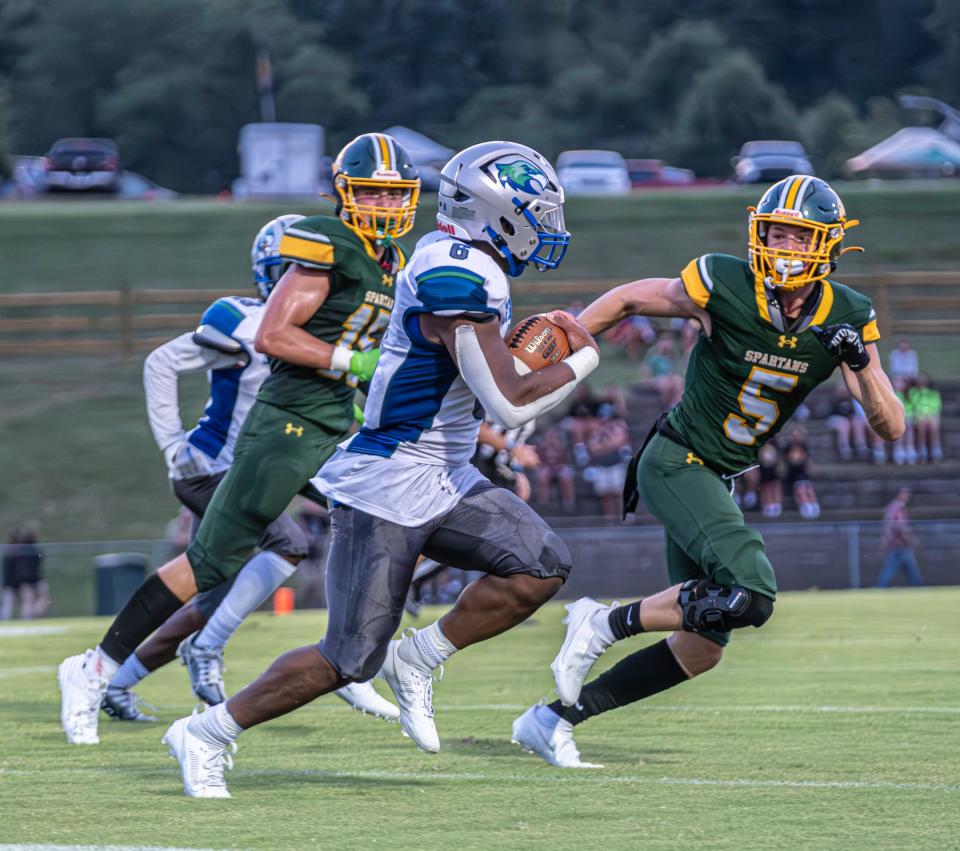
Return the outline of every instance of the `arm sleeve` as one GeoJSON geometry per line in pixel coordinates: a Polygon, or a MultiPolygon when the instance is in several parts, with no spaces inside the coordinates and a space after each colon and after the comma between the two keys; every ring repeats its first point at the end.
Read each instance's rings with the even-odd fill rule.
{"type": "Polygon", "coordinates": [[[600,361],[593,347],[585,347],[564,360],[574,373],[574,379],[549,394],[524,405],[515,405],[504,396],[497,385],[472,326],[465,324],[457,327],[455,333],[455,348],[458,367],[465,382],[480,402],[488,416],[498,424],[508,429],[517,428],[557,406],[571,394],[579,382],[595,369],[600,361]]]}
{"type": "Polygon", "coordinates": [[[713,293],[714,285],[709,266],[710,255],[703,255],[689,262],[681,274],[681,281],[689,297],[697,306],[710,312],[709,304],[713,293]]]}
{"type": "Polygon", "coordinates": [[[871,307],[865,322],[858,328],[861,338],[864,343],[868,343],[875,342],[880,339],[880,333],[878,327],[876,314],[875,310],[871,307]]]}
{"type": "Polygon", "coordinates": [[[162,451],[185,436],[179,409],[177,389],[179,374],[236,366],[236,356],[227,354],[197,345],[192,338],[192,334],[186,333],[157,348],[148,355],[144,363],[143,378],[149,424],[157,445],[162,451]]]}
{"type": "Polygon", "coordinates": [[[284,261],[295,263],[310,269],[329,270],[335,266],[335,251],[333,242],[327,235],[310,229],[295,226],[288,229],[282,237],[279,248],[279,253],[284,261]]]}

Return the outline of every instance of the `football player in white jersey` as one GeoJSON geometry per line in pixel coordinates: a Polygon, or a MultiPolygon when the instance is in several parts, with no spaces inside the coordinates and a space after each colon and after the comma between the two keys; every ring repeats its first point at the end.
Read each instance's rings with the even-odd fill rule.
{"type": "Polygon", "coordinates": [[[529,263],[546,270],[560,264],[570,240],[563,221],[563,193],[552,166],[538,152],[517,143],[488,141],[456,154],[442,171],[437,233],[423,238],[396,283],[395,304],[365,408],[365,425],[332,456],[312,482],[331,500],[332,541],[327,563],[328,630],[322,642],[285,653],[255,682],[217,707],[174,723],[163,738],[179,761],[185,792],[192,796],[226,796],[222,770],[241,731],[286,713],[347,682],[367,680],[381,668],[400,705],[402,730],[425,752],[440,750],[432,705],[433,672],[455,651],[492,637],[520,623],[558,591],[571,568],[567,547],[536,513],[510,491],[493,486],[470,462],[484,412],[506,427],[516,427],[558,405],[598,363],[598,348],[590,336],[569,314],[552,314],[569,338],[573,353],[561,363],[521,375],[503,337],[512,323],[508,276],[518,277],[529,263]],[[465,589],[454,608],[436,623],[393,642],[412,574],[420,552],[445,563],[486,574],[465,589]]]}
{"type": "MultiPolygon", "coordinates": [[[[264,379],[270,374],[266,358],[253,347],[265,304],[281,270],[278,246],[284,231],[304,216],[289,213],[268,222],[256,236],[252,250],[252,271],[259,298],[229,297],[217,300],[203,312],[197,331],[179,336],[151,352],[145,360],[143,376],[149,423],[154,437],[165,458],[176,497],[198,518],[203,515],[213,494],[233,460],[236,437],[264,379]],[[193,430],[184,432],[178,401],[178,376],[207,370],[211,393],[203,415],[193,430]]],[[[141,702],[131,688],[153,671],[180,655],[189,671],[192,687],[199,698],[212,705],[226,700],[222,679],[224,645],[245,617],[291,574],[308,549],[305,534],[294,520],[284,513],[267,528],[260,542],[261,551],[246,564],[234,582],[226,582],[202,594],[178,611],[120,667],[107,688],[102,705],[105,713],[121,721],[156,721],[141,710],[141,702]],[[197,630],[206,640],[195,644],[185,639],[197,630]]],[[[378,696],[370,684],[352,684],[336,693],[356,708],[389,718],[397,718],[397,708],[378,696]]]]}

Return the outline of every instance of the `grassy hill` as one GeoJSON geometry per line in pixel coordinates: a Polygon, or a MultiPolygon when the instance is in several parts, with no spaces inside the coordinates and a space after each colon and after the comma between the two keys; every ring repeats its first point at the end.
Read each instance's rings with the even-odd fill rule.
{"type": "MultiPolygon", "coordinates": [[[[70,200],[0,206],[4,272],[0,284],[0,292],[108,289],[128,284],[132,287],[244,286],[249,279],[249,249],[254,233],[268,218],[285,212],[328,213],[333,208],[323,201],[313,207],[297,202],[232,204],[204,199],[155,204],[70,200]]],[[[717,189],[642,193],[615,199],[575,198],[567,203],[567,221],[574,240],[557,277],[626,279],[675,273],[693,257],[706,251],[744,253],[746,206],[758,200],[755,187],[722,187],[717,189]]],[[[960,184],[948,183],[881,185],[855,184],[841,188],[850,214],[863,220],[863,226],[851,234],[852,243],[866,246],[866,255],[846,259],[843,267],[850,272],[889,269],[950,269],[956,267],[956,229],[960,219],[960,184]]],[[[414,237],[433,229],[434,201],[427,198],[421,209],[414,237]]]]}
{"type": "MultiPolygon", "coordinates": [[[[150,437],[143,408],[139,357],[7,357],[0,362],[0,537],[23,520],[37,521],[44,537],[55,540],[157,537],[178,506],[167,488],[161,460],[150,437]]],[[[329,211],[329,206],[260,203],[232,204],[197,199],[157,205],[76,200],[0,205],[3,265],[0,292],[110,289],[126,284],[132,287],[248,287],[249,249],[253,234],[267,218],[296,208],[305,213],[329,211]]],[[[575,237],[567,259],[555,277],[629,279],[645,275],[674,274],[692,257],[709,249],[743,254],[745,206],[756,198],[756,189],[732,187],[708,191],[652,192],[621,199],[571,199],[567,221],[575,237]]],[[[845,258],[845,270],[951,268],[956,259],[955,236],[960,220],[960,183],[923,185],[858,185],[843,189],[850,213],[864,218],[863,232],[854,231],[868,254],[845,258]]],[[[959,356],[953,339],[940,336],[919,342],[924,364],[938,377],[953,374],[959,356]]],[[[636,366],[611,352],[594,382],[598,386],[636,381],[636,366]]],[[[199,415],[205,393],[202,379],[185,382],[184,418],[199,415]]],[[[420,214],[417,234],[432,228],[433,209],[429,201],[420,214]]],[[[530,271],[515,283],[515,297],[522,303],[525,284],[540,277],[530,271]]]]}

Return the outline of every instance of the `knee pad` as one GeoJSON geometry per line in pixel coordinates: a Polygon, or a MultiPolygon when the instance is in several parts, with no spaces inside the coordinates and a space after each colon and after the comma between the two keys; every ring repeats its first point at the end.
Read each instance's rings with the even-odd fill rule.
{"type": "Polygon", "coordinates": [[[678,599],[683,615],[683,629],[690,632],[711,631],[727,631],[748,626],[761,627],[772,614],[774,602],[768,597],[739,586],[726,587],[704,580],[687,580],[681,586],[678,599]]]}

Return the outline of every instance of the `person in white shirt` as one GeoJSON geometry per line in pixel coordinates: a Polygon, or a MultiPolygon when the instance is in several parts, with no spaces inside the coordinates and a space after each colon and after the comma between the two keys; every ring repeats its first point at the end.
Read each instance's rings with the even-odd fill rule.
{"type": "Polygon", "coordinates": [[[241,731],[287,713],[348,682],[365,680],[381,669],[400,705],[402,730],[425,752],[439,751],[439,737],[433,721],[432,674],[453,652],[501,633],[523,621],[559,590],[570,569],[570,554],[561,540],[530,507],[509,490],[495,487],[470,463],[484,413],[505,427],[515,428],[560,404],[599,362],[597,344],[572,316],[557,311],[550,316],[567,334],[573,353],[560,363],[522,374],[504,339],[512,320],[509,278],[519,276],[530,263],[543,270],[560,265],[570,239],[563,222],[563,193],[551,163],[529,147],[509,142],[486,142],[456,154],[441,172],[437,233],[424,237],[396,282],[395,303],[365,409],[365,424],[322,468],[312,483],[331,500],[332,539],[327,565],[328,629],[323,641],[283,654],[259,679],[218,707],[174,723],[164,738],[179,761],[186,794],[199,797],[227,797],[222,768],[241,731]],[[465,588],[454,608],[435,623],[392,642],[419,554],[486,574],[465,588]]]}

